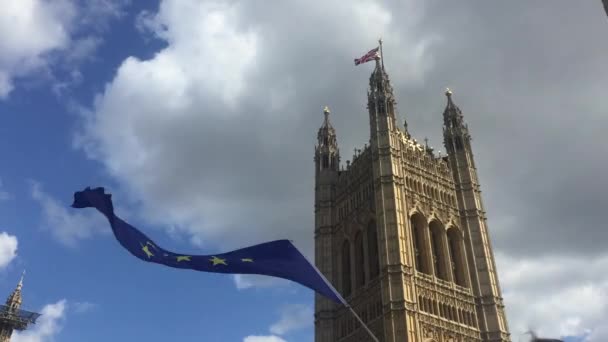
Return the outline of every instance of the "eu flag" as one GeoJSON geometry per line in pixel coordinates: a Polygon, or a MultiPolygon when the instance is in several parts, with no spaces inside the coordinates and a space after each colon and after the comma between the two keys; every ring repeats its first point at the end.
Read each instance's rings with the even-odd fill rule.
{"type": "Polygon", "coordinates": [[[289,240],[280,240],[268,242],[225,253],[209,255],[195,255],[175,253],[162,248],[140,231],[114,214],[113,205],[110,194],[106,194],[104,188],[100,187],[95,189],[87,188],[74,194],[73,208],[94,208],[101,212],[108,220],[115,236],[119,243],[132,254],[143,261],[161,264],[171,267],[208,272],[238,274],[259,274],[287,279],[301,284],[338,303],[344,303],[340,296],[321,274],[300,252],[289,240]]]}

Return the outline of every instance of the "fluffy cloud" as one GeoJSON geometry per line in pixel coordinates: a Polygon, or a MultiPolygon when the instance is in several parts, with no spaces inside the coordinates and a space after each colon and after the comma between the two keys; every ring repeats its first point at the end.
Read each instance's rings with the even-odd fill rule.
{"type": "MultiPolygon", "coordinates": [[[[315,115],[342,85],[340,78],[352,72],[352,57],[374,44],[381,32],[392,33],[392,16],[387,9],[372,1],[361,0],[348,4],[338,1],[325,2],[323,6],[311,6],[307,3],[291,4],[278,3],[270,10],[244,3],[217,1],[162,1],[159,13],[141,15],[140,24],[169,44],[152,59],[143,61],[130,56],[123,62],[112,81],[98,99],[76,142],[91,156],[103,162],[111,173],[143,203],[150,218],[167,224],[177,224],[181,230],[202,240],[223,241],[225,245],[237,246],[273,238],[292,238],[310,252],[312,217],[306,207],[310,207],[312,164],[300,162],[311,159],[312,138],[322,115],[315,115]],[[297,22],[277,13],[298,12],[301,19],[297,22]],[[366,44],[351,40],[353,35],[368,39],[366,44]],[[352,18],[351,23],[320,18],[352,18]],[[299,29],[301,21],[310,22],[306,30],[299,29]],[[324,36],[331,31],[331,39],[315,39],[324,36]],[[330,78],[326,74],[331,68],[335,73],[330,78]],[[334,66],[336,60],[341,60],[342,65],[334,66]]],[[[427,70],[431,59],[424,52],[429,40],[423,35],[415,39],[413,30],[411,34],[399,33],[393,43],[403,50],[404,68],[421,75],[427,70]]],[[[350,97],[358,92],[351,87],[346,87],[350,97]]]]}
{"type": "Polygon", "coordinates": [[[46,305],[41,311],[41,316],[38,320],[35,326],[30,329],[23,332],[14,332],[11,341],[14,342],[42,342],[53,341],[55,336],[61,331],[65,316],[67,303],[66,300],[61,300],[56,303],[46,305]]]}
{"type": "Polygon", "coordinates": [[[10,235],[5,232],[0,232],[0,269],[5,268],[17,255],[18,239],[14,236],[10,235]]]}
{"type": "Polygon", "coordinates": [[[573,294],[570,305],[584,307],[589,297],[604,292],[604,280],[578,270],[580,283],[551,282],[541,293],[533,293],[509,269],[519,269],[524,279],[534,279],[554,268],[581,267],[603,259],[607,234],[604,219],[608,183],[602,181],[608,152],[602,128],[608,125],[604,79],[608,78],[605,60],[608,50],[601,42],[605,37],[605,17],[596,3],[576,4],[565,0],[553,1],[551,6],[533,3],[455,3],[406,1],[381,3],[369,0],[278,3],[266,8],[243,2],[162,1],[158,13],[144,13],[138,18],[139,29],[168,44],[148,61],[127,57],[82,124],[77,145],[102,164],[144,207],[145,217],[184,233],[204,246],[211,243],[237,247],[275,238],[291,238],[309,254],[312,249],[313,213],[313,179],[312,148],[323,105],[330,105],[344,161],[350,158],[349,151],[364,144],[370,136],[364,98],[370,66],[353,67],[351,60],[375,45],[377,37],[385,36],[385,61],[399,101],[400,120],[407,117],[411,132],[419,139],[427,135],[436,147],[441,144],[442,91],[445,86],[455,87],[454,99],[464,112],[474,138],[474,147],[489,217],[490,232],[496,248],[514,335],[530,323],[549,333],[592,331],[599,334],[601,324],[595,317],[607,317],[602,308],[593,309],[594,317],[557,303],[560,296],[573,294]],[[532,308],[548,305],[553,312],[536,312],[537,320],[526,314],[525,303],[532,308]],[[548,257],[561,254],[578,262],[560,266],[548,257]],[[298,13],[298,21],[283,13],[298,13]]]}
{"type": "Polygon", "coordinates": [[[278,321],[270,327],[270,332],[277,335],[284,335],[290,332],[311,326],[312,326],[314,314],[312,308],[307,305],[292,304],[282,308],[280,321],[278,321]]]}
{"type": "Polygon", "coordinates": [[[107,223],[103,221],[102,217],[93,211],[69,211],[69,207],[65,203],[65,201],[59,201],[44,191],[39,183],[32,182],[31,187],[31,195],[34,200],[38,202],[42,210],[43,229],[49,231],[53,237],[67,246],[74,247],[78,241],[89,238],[97,234],[109,233],[111,231],[107,227],[107,223]]]}
{"type": "Polygon", "coordinates": [[[52,1],[34,0],[25,0],[23,1],[10,1],[2,4],[3,9],[0,13],[0,50],[4,52],[0,58],[0,98],[6,98],[13,88],[12,79],[28,73],[45,65],[44,55],[51,51],[65,49],[70,43],[69,27],[75,16],[76,10],[73,4],[67,0],[52,1]]]}
{"type": "Polygon", "coordinates": [[[244,338],[243,342],[286,342],[285,340],[280,337],[272,335],[267,335],[269,336],[248,336],[244,338]]]}
{"type": "Polygon", "coordinates": [[[129,2],[125,0],[96,0],[80,2],[75,0],[21,0],[3,2],[0,14],[0,70],[0,99],[6,99],[13,89],[16,78],[34,75],[55,79],[54,87],[56,91],[67,87],[78,73],[77,66],[83,60],[89,58],[101,42],[97,33],[106,28],[108,20],[122,15],[122,8],[129,2]],[[59,65],[69,70],[70,79],[60,80],[50,67],[59,65]]]}
{"type": "Polygon", "coordinates": [[[241,290],[253,288],[262,288],[282,286],[286,286],[292,283],[291,282],[280,278],[271,277],[267,276],[257,275],[236,274],[232,276],[237,289],[241,290]]]}
{"type": "Polygon", "coordinates": [[[259,336],[247,336],[244,340],[244,342],[286,342],[281,336],[280,338],[279,335],[283,336],[291,332],[312,326],[314,314],[312,309],[309,305],[291,304],[283,307],[280,312],[280,319],[269,327],[271,335],[259,336]]]}

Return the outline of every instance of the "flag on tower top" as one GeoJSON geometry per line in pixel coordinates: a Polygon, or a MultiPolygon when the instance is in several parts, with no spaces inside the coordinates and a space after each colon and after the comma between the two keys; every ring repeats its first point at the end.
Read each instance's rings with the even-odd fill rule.
{"type": "Polygon", "coordinates": [[[362,64],[370,61],[375,59],[379,57],[379,47],[377,47],[366,53],[366,54],[359,58],[354,60],[356,66],[357,65],[362,64]]]}

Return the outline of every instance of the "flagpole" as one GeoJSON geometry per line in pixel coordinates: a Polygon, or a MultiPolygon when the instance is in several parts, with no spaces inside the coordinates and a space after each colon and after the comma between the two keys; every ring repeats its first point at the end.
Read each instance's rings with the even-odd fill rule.
{"type": "Polygon", "coordinates": [[[380,54],[381,64],[383,71],[384,69],[383,55],[382,44],[382,38],[380,38],[379,40],[380,54]]]}

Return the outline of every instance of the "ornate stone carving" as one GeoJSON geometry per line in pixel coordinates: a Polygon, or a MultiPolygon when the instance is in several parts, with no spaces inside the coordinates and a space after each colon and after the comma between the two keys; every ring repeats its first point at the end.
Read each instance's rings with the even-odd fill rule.
{"type": "MultiPolygon", "coordinates": [[[[390,120],[394,112],[394,103],[385,104],[384,99],[394,99],[385,69],[377,69],[370,80],[369,106],[372,129],[372,145],[356,153],[347,170],[326,171],[319,163],[321,155],[316,156],[316,184],[315,227],[319,269],[332,273],[331,279],[342,279],[340,256],[342,243],[347,237],[351,242],[359,229],[366,231],[369,220],[381,212],[388,225],[378,238],[384,238],[386,233],[393,240],[381,242],[374,255],[380,255],[382,265],[379,276],[370,278],[369,257],[369,245],[364,247],[366,261],[351,264],[351,273],[356,275],[360,267],[366,267],[365,285],[353,287],[353,293],[349,299],[351,304],[380,336],[382,340],[411,340],[413,336],[424,336],[424,342],[488,341],[487,332],[482,336],[476,328],[466,325],[472,323],[478,310],[493,310],[494,314],[487,317],[502,317],[504,307],[499,291],[482,291],[473,286],[465,287],[437,278],[433,274],[441,273],[443,279],[452,279],[452,256],[447,252],[448,244],[440,241],[434,248],[426,235],[418,235],[424,241],[412,240],[410,217],[418,211],[429,221],[438,220],[444,228],[457,227],[462,238],[466,240],[472,234],[487,234],[484,210],[477,199],[480,195],[477,177],[466,164],[471,162],[470,148],[468,130],[463,124],[461,111],[452,103],[450,92],[444,118],[447,157],[438,157],[412,139],[410,134],[389,127],[396,127],[388,122],[376,127],[380,120],[390,120]],[[407,310],[406,314],[419,322],[413,326],[408,326],[408,336],[386,336],[383,324],[403,325],[403,322],[389,322],[401,316],[390,310],[407,310]],[[437,273],[432,262],[436,251],[440,251],[442,269],[437,273]],[[421,265],[428,274],[419,273],[414,266],[418,258],[426,258],[421,265]],[[391,301],[389,293],[399,293],[400,300],[391,301]],[[384,189],[384,201],[380,201],[379,186],[384,189]],[[424,253],[412,255],[411,246],[424,253]],[[385,167],[380,174],[380,166],[385,167]]],[[[325,331],[317,336],[316,342],[353,342],[365,339],[365,335],[346,310],[317,301],[317,332],[332,326],[333,333],[325,331]]],[[[462,248],[466,258],[485,261],[475,265],[466,265],[466,272],[476,272],[495,289],[499,288],[493,264],[489,246],[473,245],[468,239],[462,248]]],[[[507,332],[496,331],[496,342],[510,342],[507,332]]],[[[340,157],[334,131],[332,127],[332,156],[340,157]]]]}

